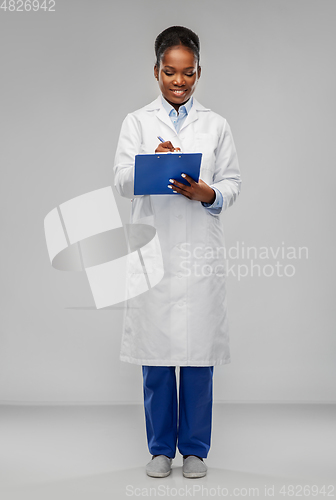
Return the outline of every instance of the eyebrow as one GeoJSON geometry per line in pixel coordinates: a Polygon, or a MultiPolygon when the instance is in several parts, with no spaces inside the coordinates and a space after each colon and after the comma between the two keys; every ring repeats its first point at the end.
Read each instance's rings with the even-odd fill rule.
{"type": "MultiPolygon", "coordinates": [[[[174,67],[167,65],[163,66],[166,68],[176,69],[174,67]]],[[[183,69],[187,70],[190,69],[194,69],[194,66],[191,66],[183,69]]]]}

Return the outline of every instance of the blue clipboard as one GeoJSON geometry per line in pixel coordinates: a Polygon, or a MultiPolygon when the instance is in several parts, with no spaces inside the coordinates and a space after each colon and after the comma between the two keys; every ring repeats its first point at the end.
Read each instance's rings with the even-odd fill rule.
{"type": "Polygon", "coordinates": [[[198,182],[199,178],[202,153],[175,153],[141,154],[135,156],[134,191],[134,195],[159,194],[171,194],[176,195],[171,188],[168,188],[170,178],[174,179],[183,184],[189,185],[188,181],[181,177],[181,173],[185,173],[198,182]]]}

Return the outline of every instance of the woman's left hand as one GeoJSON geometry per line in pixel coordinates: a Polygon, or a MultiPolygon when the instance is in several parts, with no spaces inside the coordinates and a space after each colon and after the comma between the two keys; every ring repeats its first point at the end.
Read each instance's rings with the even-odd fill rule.
{"type": "Polygon", "coordinates": [[[174,179],[168,179],[173,184],[169,185],[174,191],[182,194],[190,199],[212,204],[215,201],[216,195],[215,191],[207,184],[201,179],[199,179],[199,182],[194,181],[190,176],[186,174],[182,174],[183,178],[188,181],[190,185],[186,185],[179,182],[174,179]]]}

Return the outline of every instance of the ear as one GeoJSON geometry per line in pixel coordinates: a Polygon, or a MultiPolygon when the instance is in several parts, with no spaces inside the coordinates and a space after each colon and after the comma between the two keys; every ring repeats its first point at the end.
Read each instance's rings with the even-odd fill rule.
{"type": "Polygon", "coordinates": [[[200,78],[201,74],[201,66],[199,66],[198,69],[198,78],[200,78]]]}
{"type": "Polygon", "coordinates": [[[156,63],[154,66],[154,75],[157,80],[158,80],[159,73],[158,68],[156,63]]]}

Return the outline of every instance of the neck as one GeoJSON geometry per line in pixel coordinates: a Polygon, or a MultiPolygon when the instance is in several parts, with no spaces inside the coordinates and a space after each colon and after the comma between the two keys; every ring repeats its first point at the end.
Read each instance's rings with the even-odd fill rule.
{"type": "Polygon", "coordinates": [[[178,112],[180,106],[181,106],[188,102],[190,98],[188,99],[184,102],[180,104],[178,104],[171,102],[167,99],[164,96],[164,98],[170,105],[174,107],[174,109],[178,112]]]}

